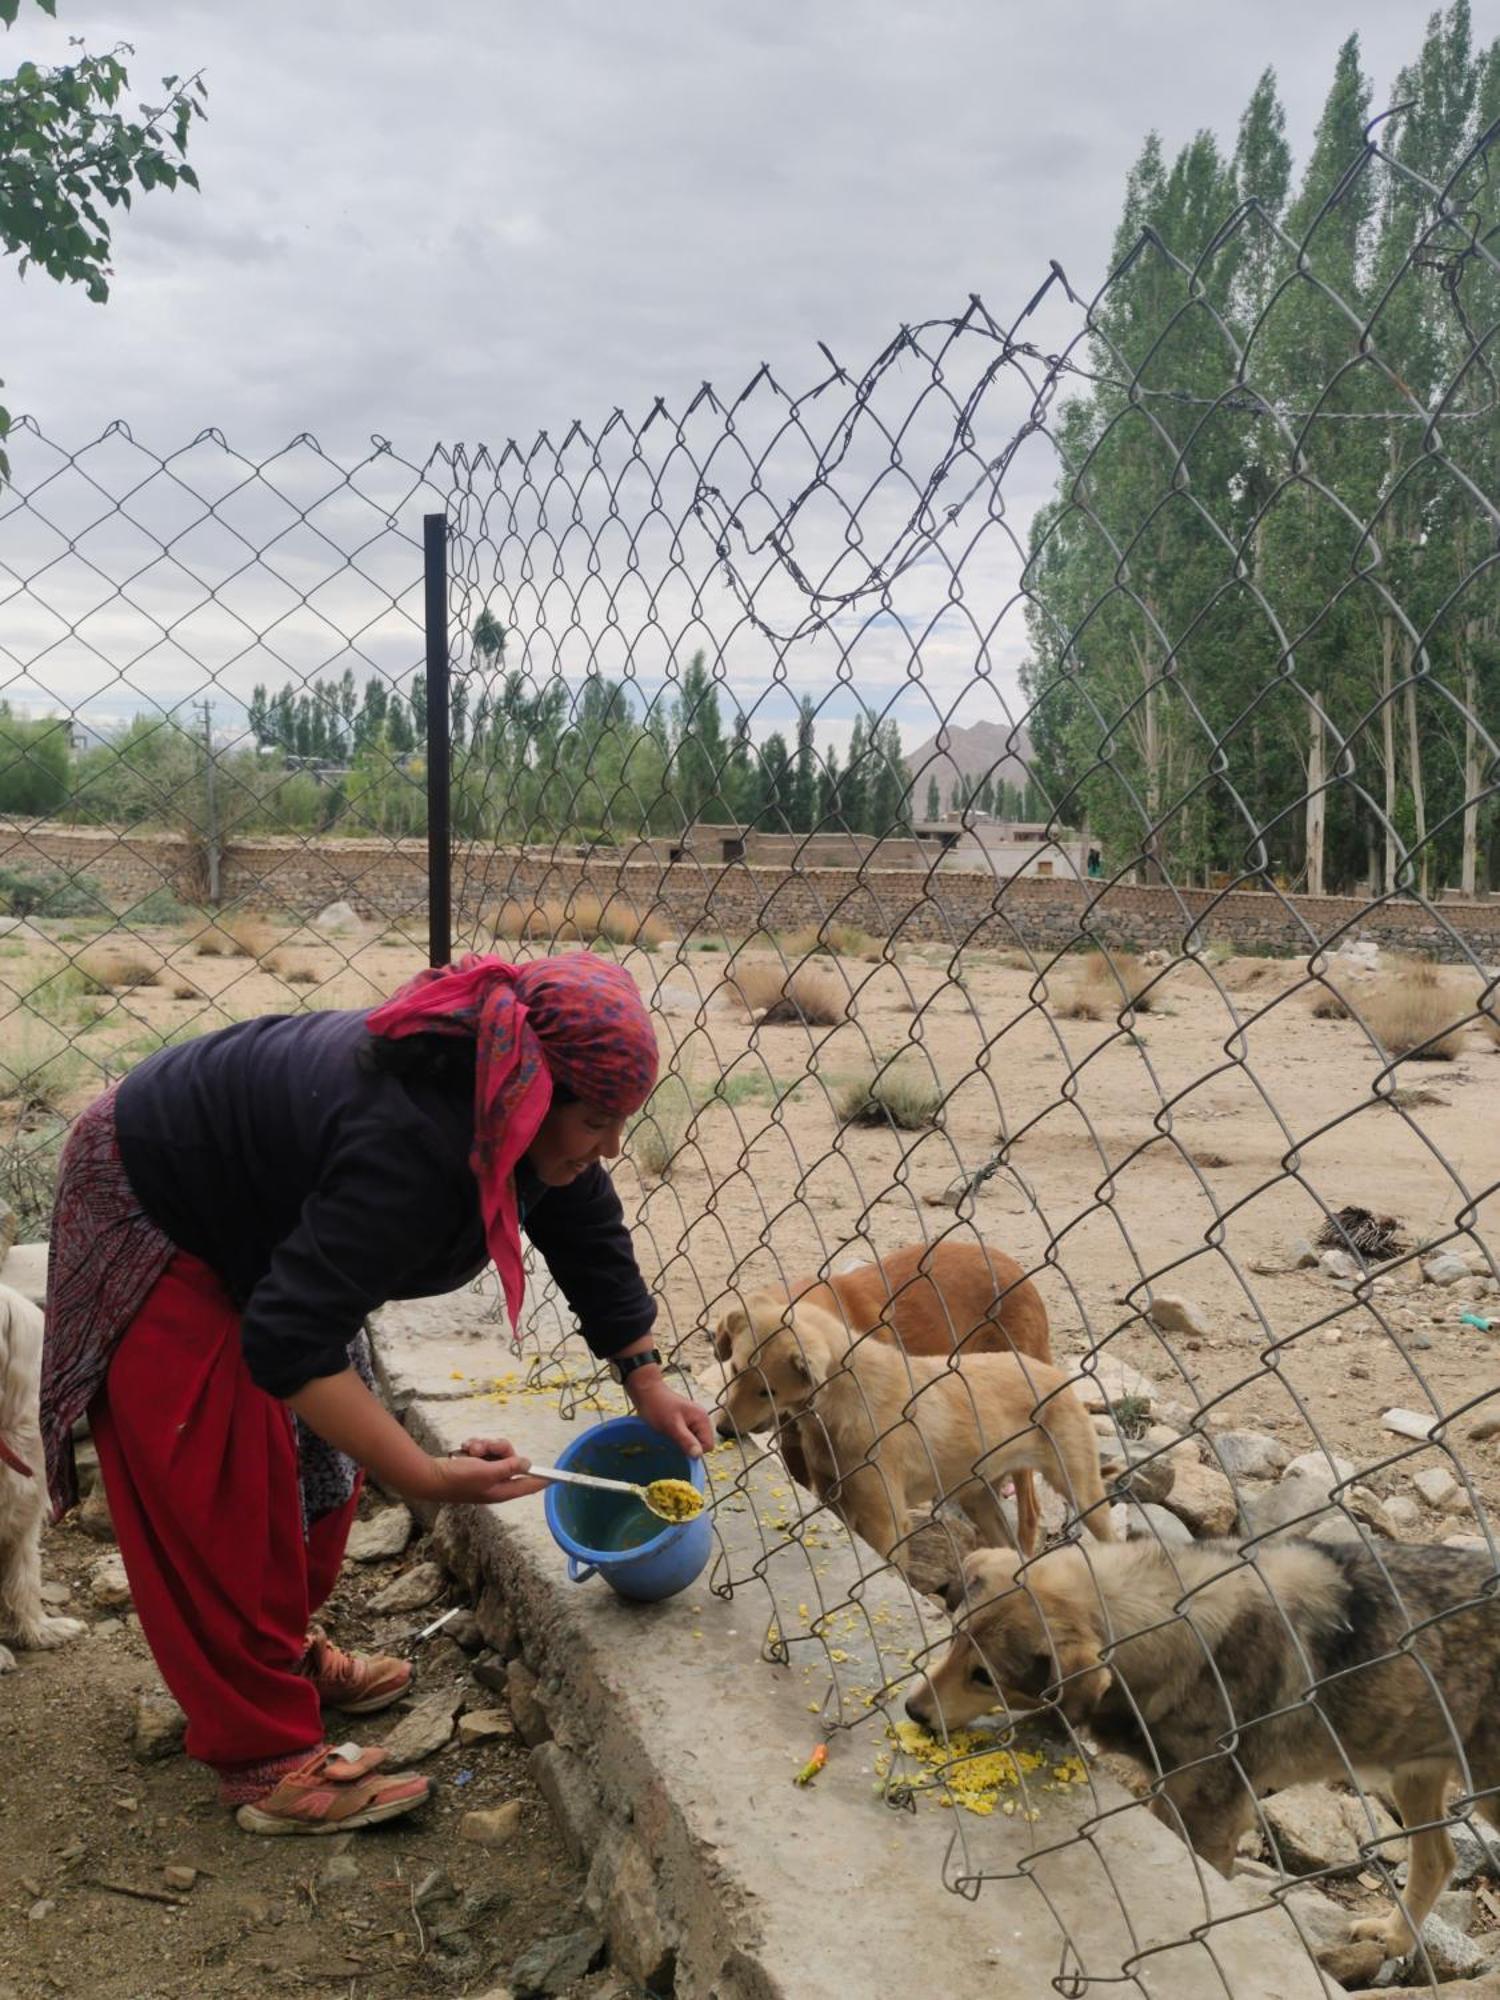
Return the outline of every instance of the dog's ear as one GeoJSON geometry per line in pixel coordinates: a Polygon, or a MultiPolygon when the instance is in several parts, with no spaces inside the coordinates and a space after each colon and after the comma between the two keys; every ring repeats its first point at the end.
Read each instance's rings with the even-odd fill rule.
{"type": "Polygon", "coordinates": [[[967,1594],[964,1579],[961,1574],[949,1576],[942,1592],[942,1601],[951,1618],[956,1618],[965,1607],[967,1600],[967,1594]]]}
{"type": "Polygon", "coordinates": [[[1065,1717],[1075,1723],[1086,1721],[1094,1712],[1113,1683],[1113,1671],[1101,1662],[1097,1646],[1091,1641],[1072,1641],[1059,1636],[1055,1646],[1058,1667],[1062,1682],[1059,1705],[1065,1717]]]}
{"type": "Polygon", "coordinates": [[[750,1326],[749,1316],[741,1309],[735,1308],[726,1313],[719,1321],[714,1331],[713,1340],[715,1356],[721,1361],[727,1361],[731,1358],[733,1343],[736,1337],[747,1332],[750,1326]]]}
{"type": "Polygon", "coordinates": [[[802,1381],[811,1387],[818,1386],[827,1379],[828,1370],[826,1360],[815,1345],[805,1345],[794,1327],[790,1332],[788,1363],[793,1373],[802,1381]]]}

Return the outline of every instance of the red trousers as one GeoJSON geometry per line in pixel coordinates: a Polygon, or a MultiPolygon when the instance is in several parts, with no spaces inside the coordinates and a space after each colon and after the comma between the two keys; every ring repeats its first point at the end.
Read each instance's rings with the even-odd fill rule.
{"type": "Polygon", "coordinates": [[[121,1340],[89,1417],[114,1526],[140,1622],[164,1681],[188,1717],[186,1748],[193,1757],[224,1770],[315,1747],[325,1740],[318,1695],[299,1670],[310,1618],[336,1582],[358,1497],[303,1532],[295,1429],[286,1405],[253,1385],[242,1357],[238,1313],[213,1272],[196,1258],[178,1253],[121,1340]]]}

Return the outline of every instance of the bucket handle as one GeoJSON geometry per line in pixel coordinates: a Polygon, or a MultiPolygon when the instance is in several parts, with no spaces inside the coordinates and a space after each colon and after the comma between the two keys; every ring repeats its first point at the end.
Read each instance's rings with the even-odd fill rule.
{"type": "Polygon", "coordinates": [[[593,1564],[582,1564],[570,1554],[567,1559],[567,1568],[570,1579],[576,1583],[585,1582],[597,1574],[597,1566],[593,1564]]]}

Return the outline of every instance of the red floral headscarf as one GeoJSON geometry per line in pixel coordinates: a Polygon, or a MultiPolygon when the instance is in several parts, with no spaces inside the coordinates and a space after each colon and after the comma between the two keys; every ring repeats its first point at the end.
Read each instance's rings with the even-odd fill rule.
{"type": "Polygon", "coordinates": [[[630,1116],[646,1102],[657,1078],[658,1054],[655,1032],[637,987],[626,970],[586,951],[514,965],[493,956],[468,955],[454,966],[425,970],[367,1017],[370,1033],[391,1039],[422,1032],[472,1036],[476,1044],[475,1139],[470,1161],[478,1183],[487,1244],[500,1275],[513,1332],[518,1332],[525,1280],[513,1173],[548,1112],[555,1082],[616,1117],[630,1116]]]}

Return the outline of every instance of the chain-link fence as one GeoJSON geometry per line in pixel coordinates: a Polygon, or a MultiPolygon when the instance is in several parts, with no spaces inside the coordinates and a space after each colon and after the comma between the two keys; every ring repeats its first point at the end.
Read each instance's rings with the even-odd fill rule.
{"type": "MultiPolygon", "coordinates": [[[[213,436],[160,460],[119,432],[70,453],[23,429],[0,529],[0,640],[13,675],[4,733],[9,840],[7,1159],[20,1191],[81,1093],[164,1037],[274,1005],[360,1005],[420,963],[425,895],[420,516],[449,515],[453,909],[460,942],[522,953],[594,942],[625,957],[659,1020],[665,1073],[617,1172],[671,1357],[743,1433],[715,1456],[716,1587],[765,1615],[767,1665],[830,1754],[866,1758],[886,1803],[952,1813],[951,1886],[1024,1879],[1057,1940],[1057,1991],[1150,1990],[1163,1954],[1191,1952],[1202,1993],[1258,1994],[1232,1933],[1256,1909],[1341,1979],[1433,1985],[1500,1953],[1488,1692],[1500,1664],[1492,1501],[1500,1141],[1496,1141],[1500,647],[1496,197],[1484,146],[1440,189],[1372,146],[1293,236],[1245,203],[1190,267],[1145,230],[1091,302],[1056,274],[1013,323],[982,307],[906,329],[859,374],[832,360],[801,390],[763,369],[742,389],[516,447],[336,466],[308,439],[253,467],[213,436]],[[1383,1924],[1394,1904],[1421,1920],[1446,1881],[1440,1826],[1459,1843],[1455,1888],[1417,1950],[1383,1924]]],[[[588,1357],[549,1304],[524,1332],[537,1376],[582,1403],[588,1357]]]]}

